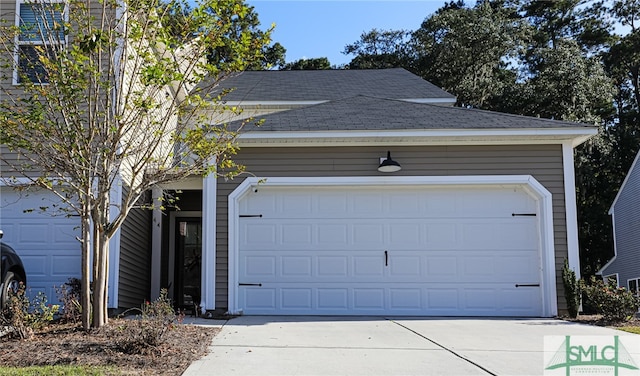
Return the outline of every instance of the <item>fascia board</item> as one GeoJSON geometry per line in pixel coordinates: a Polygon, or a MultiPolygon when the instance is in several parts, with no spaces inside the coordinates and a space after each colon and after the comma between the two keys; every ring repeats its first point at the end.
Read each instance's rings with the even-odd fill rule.
{"type": "Polygon", "coordinates": [[[240,135],[238,139],[240,147],[285,146],[299,146],[312,145],[335,146],[409,145],[504,144],[553,144],[571,141],[574,147],[598,133],[596,128],[578,128],[544,129],[536,129],[498,129],[414,130],[370,131],[328,131],[294,132],[263,131],[247,132],[240,135]]]}

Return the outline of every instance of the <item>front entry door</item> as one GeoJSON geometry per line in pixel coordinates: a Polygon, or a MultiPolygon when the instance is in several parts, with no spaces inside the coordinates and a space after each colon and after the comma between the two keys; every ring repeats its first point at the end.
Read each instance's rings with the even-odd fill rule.
{"type": "Polygon", "coordinates": [[[195,310],[200,304],[201,297],[202,231],[201,218],[176,218],[175,239],[176,239],[175,250],[175,292],[174,296],[178,309],[195,310]]]}

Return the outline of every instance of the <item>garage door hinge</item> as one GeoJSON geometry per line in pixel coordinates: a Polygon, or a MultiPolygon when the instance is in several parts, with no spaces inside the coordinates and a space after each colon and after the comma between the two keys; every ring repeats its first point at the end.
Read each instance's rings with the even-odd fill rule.
{"type": "Polygon", "coordinates": [[[536,216],[536,213],[512,213],[512,216],[536,216]]]}
{"type": "Polygon", "coordinates": [[[257,214],[253,215],[246,214],[248,215],[239,215],[240,219],[241,218],[258,217],[260,218],[264,215],[261,214],[257,214]]]}

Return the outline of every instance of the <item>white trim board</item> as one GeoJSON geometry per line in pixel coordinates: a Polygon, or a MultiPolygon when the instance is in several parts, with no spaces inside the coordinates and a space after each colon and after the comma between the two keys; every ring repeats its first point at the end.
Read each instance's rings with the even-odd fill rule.
{"type": "Polygon", "coordinates": [[[557,301],[552,197],[551,193],[534,178],[529,175],[493,175],[489,176],[447,176],[371,177],[282,177],[267,178],[251,177],[244,180],[228,197],[228,244],[229,248],[228,257],[228,298],[229,314],[239,314],[238,299],[238,283],[239,219],[239,201],[249,192],[263,185],[289,187],[330,186],[428,186],[432,187],[441,186],[463,186],[467,187],[476,186],[522,186],[538,203],[542,268],[541,274],[542,310],[544,316],[551,317],[557,315],[557,301]]]}
{"type": "Polygon", "coordinates": [[[574,147],[582,143],[598,133],[596,128],[581,127],[573,128],[548,128],[514,129],[510,128],[484,129],[434,129],[400,130],[332,131],[261,131],[245,132],[239,136],[238,142],[241,147],[283,146],[292,147],[319,144],[325,146],[422,145],[481,145],[522,144],[560,144],[568,142],[574,147]]]}
{"type": "Polygon", "coordinates": [[[568,263],[570,268],[576,273],[576,276],[579,280],[581,275],[580,268],[579,247],[578,236],[577,213],[577,203],[575,187],[575,176],[573,146],[568,143],[563,143],[562,147],[563,159],[564,188],[565,210],[565,215],[567,238],[568,263]]]}

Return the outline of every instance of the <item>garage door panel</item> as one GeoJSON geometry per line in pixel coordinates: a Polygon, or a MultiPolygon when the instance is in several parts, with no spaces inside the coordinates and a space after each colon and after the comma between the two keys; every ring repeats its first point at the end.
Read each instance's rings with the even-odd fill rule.
{"type": "Polygon", "coordinates": [[[304,217],[308,218],[313,212],[314,207],[313,202],[313,197],[306,194],[301,193],[297,192],[291,192],[286,196],[279,196],[282,200],[278,202],[279,206],[281,209],[280,213],[285,213],[293,217],[304,217]]]}
{"type": "Polygon", "coordinates": [[[498,290],[494,288],[464,288],[463,290],[462,309],[466,310],[467,309],[476,311],[481,310],[495,310],[498,305],[498,290]]]}
{"type": "Polygon", "coordinates": [[[423,306],[423,297],[422,290],[418,288],[389,288],[389,308],[393,310],[405,310],[409,309],[414,310],[422,310],[423,306]]]}
{"type": "Polygon", "coordinates": [[[426,284],[393,284],[389,286],[365,287],[356,284],[346,287],[340,283],[328,283],[319,288],[313,284],[271,284],[266,283],[261,286],[240,286],[239,296],[244,312],[248,314],[325,314],[348,315],[372,315],[389,314],[400,315],[463,316],[472,315],[495,316],[531,316],[540,310],[535,303],[539,293],[533,289],[516,289],[507,285],[497,286],[472,286],[461,284],[453,284],[446,287],[426,284]]]}
{"type": "Polygon", "coordinates": [[[390,282],[413,282],[417,281],[432,282],[476,282],[480,280],[490,280],[497,283],[528,283],[539,280],[539,273],[537,253],[533,250],[516,256],[506,255],[496,251],[461,251],[457,252],[443,251],[434,252],[426,251],[389,251],[386,261],[383,250],[351,252],[347,250],[318,252],[314,254],[300,249],[292,251],[283,251],[270,255],[271,251],[244,251],[240,261],[242,267],[239,271],[241,281],[258,282],[272,282],[282,278],[289,282],[306,282],[311,277],[323,282],[330,281],[357,282],[375,277],[383,277],[390,282]]]}
{"type": "Polygon", "coordinates": [[[320,246],[329,245],[337,245],[341,244],[344,245],[348,244],[348,224],[317,224],[317,241],[320,246]]]}
{"type": "Polygon", "coordinates": [[[457,277],[458,273],[458,262],[457,257],[444,255],[432,254],[425,260],[426,264],[426,275],[435,278],[445,278],[447,277],[453,279],[457,277]]]}
{"type": "Polygon", "coordinates": [[[47,272],[50,268],[47,267],[48,263],[48,259],[47,255],[40,255],[28,254],[25,252],[20,252],[20,257],[24,264],[26,269],[28,264],[28,282],[31,286],[31,281],[35,281],[39,277],[47,277],[47,272]]]}
{"type": "Polygon", "coordinates": [[[374,310],[384,311],[386,307],[385,306],[385,292],[383,288],[353,288],[353,305],[352,309],[355,311],[364,310],[368,312],[374,310]]]}
{"type": "Polygon", "coordinates": [[[350,206],[349,211],[356,216],[359,217],[370,215],[378,216],[380,213],[384,213],[383,197],[382,193],[362,193],[358,195],[351,195],[349,198],[350,206]]]}
{"type": "Polygon", "coordinates": [[[314,188],[315,196],[310,196],[305,192],[300,193],[300,188],[284,188],[262,187],[256,192],[251,192],[240,202],[240,212],[250,214],[261,214],[268,213],[268,218],[309,218],[310,215],[316,218],[362,217],[366,215],[372,215],[376,218],[444,218],[483,217],[477,213],[491,213],[501,216],[511,216],[514,212],[536,213],[536,201],[530,197],[523,197],[523,190],[469,188],[450,190],[444,189],[440,190],[430,189],[418,190],[399,187],[391,187],[385,192],[376,192],[360,187],[342,187],[340,192],[329,188],[314,188]],[[428,190],[428,196],[424,193],[428,190]],[[394,194],[389,194],[393,190],[394,194]]]}
{"type": "Polygon", "coordinates": [[[356,245],[361,247],[364,246],[366,247],[372,245],[380,247],[384,245],[384,239],[383,241],[384,231],[384,224],[378,223],[363,223],[359,224],[355,224],[351,226],[352,230],[352,239],[350,244],[356,245]]]}
{"type": "Polygon", "coordinates": [[[458,246],[460,234],[459,225],[452,222],[450,223],[431,223],[425,227],[425,247],[428,249],[452,249],[458,246]]]}
{"type": "Polygon", "coordinates": [[[425,243],[422,238],[422,228],[424,227],[417,223],[399,223],[388,225],[389,231],[389,245],[411,247],[421,246],[425,243]]]}
{"type": "Polygon", "coordinates": [[[1,187],[0,192],[0,228],[4,233],[3,241],[13,247],[20,256],[23,262],[27,276],[28,287],[33,295],[40,291],[45,293],[51,303],[58,303],[58,297],[54,287],[63,285],[71,277],[80,278],[80,243],[75,239],[79,234],[79,217],[71,217],[54,209],[60,202],[51,194],[45,191],[17,192],[8,187],[1,187]]]}
{"type": "Polygon", "coordinates": [[[280,303],[280,308],[284,310],[299,309],[308,310],[312,310],[312,288],[282,288],[280,291],[281,302],[280,303]]]}
{"type": "Polygon", "coordinates": [[[501,303],[503,311],[508,312],[523,312],[535,310],[537,308],[531,303],[535,301],[538,293],[536,288],[526,287],[519,288],[509,288],[501,290],[501,303]]]}
{"type": "Polygon", "coordinates": [[[283,277],[296,277],[306,279],[312,276],[312,256],[285,256],[281,258],[281,268],[283,277]]]}
{"type": "Polygon", "coordinates": [[[389,261],[389,266],[388,270],[390,278],[396,277],[412,279],[419,278],[422,274],[422,262],[423,258],[418,256],[401,256],[394,255],[389,261]]]}
{"type": "Polygon", "coordinates": [[[317,197],[316,202],[316,212],[315,216],[322,218],[333,218],[342,216],[348,212],[348,201],[346,193],[327,193],[327,194],[317,197]]]}
{"type": "Polygon", "coordinates": [[[267,187],[249,198],[241,214],[259,214],[263,217],[240,218],[239,282],[261,284],[261,286],[239,286],[239,305],[247,314],[440,315],[536,316],[541,314],[541,287],[515,288],[516,284],[538,285],[541,277],[538,218],[534,216],[513,216],[514,213],[535,213],[536,202],[521,189],[486,188],[470,189],[411,188],[339,187],[316,189],[267,187]]]}
{"type": "Polygon", "coordinates": [[[246,311],[253,311],[265,313],[276,311],[276,288],[242,288],[240,291],[240,301],[243,305],[246,311]]]}
{"type": "Polygon", "coordinates": [[[283,224],[280,229],[282,236],[282,245],[312,245],[313,226],[310,224],[283,224]]]}
{"type": "Polygon", "coordinates": [[[317,260],[317,276],[321,278],[324,277],[330,278],[341,277],[347,277],[349,269],[349,261],[348,257],[344,256],[337,256],[318,256],[316,260],[317,260]]]}
{"type": "Polygon", "coordinates": [[[354,279],[374,277],[379,277],[383,276],[384,272],[383,264],[383,260],[381,256],[357,256],[352,258],[353,270],[353,274],[354,279]]]}
{"type": "Polygon", "coordinates": [[[261,223],[260,224],[254,223],[247,223],[242,226],[241,230],[243,234],[240,245],[245,249],[251,249],[251,247],[264,248],[271,246],[272,249],[277,243],[277,227],[275,224],[261,223]]]}
{"type": "Polygon", "coordinates": [[[495,261],[493,258],[485,256],[484,257],[478,256],[459,256],[459,261],[463,266],[457,279],[464,281],[470,281],[485,280],[489,279],[494,280],[492,277],[497,273],[494,267],[495,261]]]}
{"type": "Polygon", "coordinates": [[[250,279],[255,278],[274,278],[276,275],[276,269],[277,261],[275,256],[254,256],[248,255],[240,262],[244,267],[240,275],[241,278],[246,278],[250,279]]]}
{"type": "Polygon", "coordinates": [[[49,225],[45,223],[36,224],[34,223],[23,223],[18,226],[18,241],[23,244],[47,244],[50,238],[49,225]]]}
{"type": "Polygon", "coordinates": [[[456,310],[459,308],[458,295],[458,289],[452,288],[440,287],[428,288],[426,292],[427,300],[427,306],[429,311],[434,310],[442,309],[451,310],[456,310]]]}
{"type": "Polygon", "coordinates": [[[347,288],[319,288],[316,290],[317,298],[317,309],[322,310],[329,310],[341,312],[345,312],[349,310],[348,301],[349,301],[348,296],[349,292],[347,288]]]}
{"type": "Polygon", "coordinates": [[[55,276],[64,277],[75,274],[77,271],[77,264],[76,266],[77,256],[66,256],[56,255],[51,257],[51,275],[55,276]]]}

